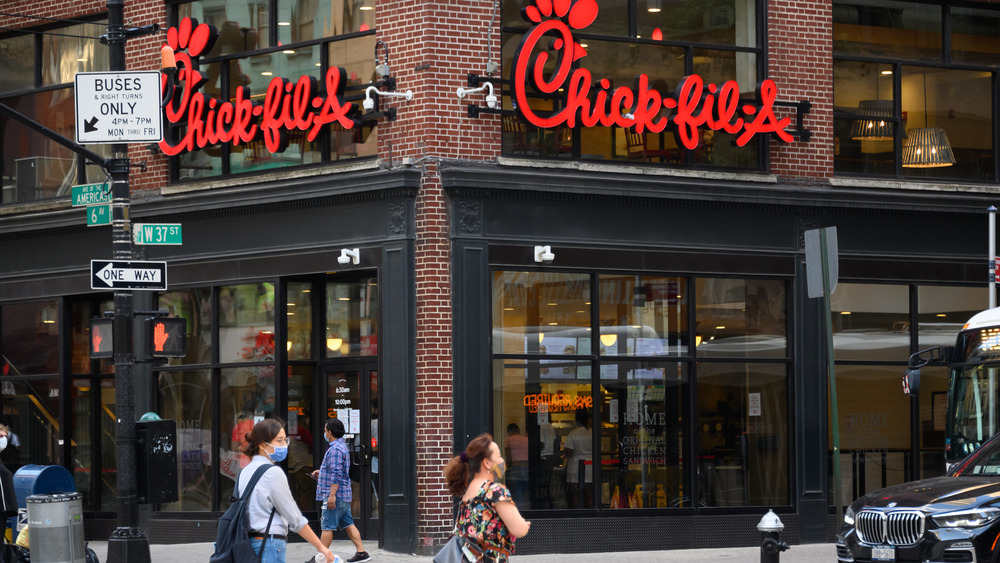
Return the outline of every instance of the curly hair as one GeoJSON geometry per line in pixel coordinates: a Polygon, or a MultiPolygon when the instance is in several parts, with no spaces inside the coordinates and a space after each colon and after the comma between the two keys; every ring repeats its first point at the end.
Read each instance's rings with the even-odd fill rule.
{"type": "Polygon", "coordinates": [[[284,422],[278,418],[267,418],[255,424],[251,431],[245,434],[244,440],[247,444],[242,451],[245,455],[252,457],[258,453],[260,445],[269,442],[275,438],[284,427],[284,422]]]}
{"type": "Polygon", "coordinates": [[[449,491],[455,496],[462,496],[472,477],[480,468],[484,459],[490,456],[490,447],[493,442],[493,438],[489,433],[484,433],[471,440],[462,454],[453,457],[445,467],[443,472],[449,491]]]}

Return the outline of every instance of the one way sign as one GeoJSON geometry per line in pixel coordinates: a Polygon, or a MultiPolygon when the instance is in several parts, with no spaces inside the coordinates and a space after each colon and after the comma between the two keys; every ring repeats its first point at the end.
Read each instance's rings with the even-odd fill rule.
{"type": "Polygon", "coordinates": [[[91,287],[98,290],[117,289],[161,290],[167,290],[166,271],[167,262],[91,260],[91,287]]]}

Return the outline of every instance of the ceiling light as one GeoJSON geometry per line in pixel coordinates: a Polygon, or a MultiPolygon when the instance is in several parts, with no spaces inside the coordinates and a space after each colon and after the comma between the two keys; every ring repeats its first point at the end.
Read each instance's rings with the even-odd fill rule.
{"type": "Polygon", "coordinates": [[[600,334],[600,340],[602,344],[607,347],[610,347],[615,345],[617,341],[617,335],[613,333],[609,334],[600,334]]]}

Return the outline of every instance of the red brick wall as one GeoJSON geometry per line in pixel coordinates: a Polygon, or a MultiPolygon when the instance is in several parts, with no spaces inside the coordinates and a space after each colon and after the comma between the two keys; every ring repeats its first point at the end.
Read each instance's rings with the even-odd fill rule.
{"type": "MultiPolygon", "coordinates": [[[[811,130],[813,138],[807,143],[800,142],[786,143],[771,139],[771,172],[791,183],[811,183],[833,176],[833,136],[832,3],[813,0],[769,0],[768,5],[768,75],[779,87],[779,100],[788,101],[811,100],[812,108],[805,120],[805,127],[811,130]]],[[[784,114],[793,117],[791,129],[795,127],[794,112],[785,110],[784,114]]]]}
{"type": "Polygon", "coordinates": [[[494,159],[499,153],[500,137],[499,120],[495,115],[469,119],[465,105],[471,101],[485,106],[482,93],[459,101],[456,90],[467,85],[467,74],[485,72],[488,37],[493,39],[493,59],[499,61],[499,27],[487,32],[495,0],[421,0],[407,2],[379,2],[376,22],[378,37],[388,45],[392,70],[397,79],[397,91],[413,90],[414,100],[407,102],[388,102],[399,109],[396,121],[380,125],[380,159],[389,160],[391,148],[392,165],[399,166],[401,158],[410,157],[423,171],[423,180],[417,199],[416,247],[417,315],[417,442],[418,534],[422,546],[440,543],[452,529],[452,499],[445,486],[441,471],[453,453],[451,286],[449,208],[438,175],[440,159],[494,159]]]}

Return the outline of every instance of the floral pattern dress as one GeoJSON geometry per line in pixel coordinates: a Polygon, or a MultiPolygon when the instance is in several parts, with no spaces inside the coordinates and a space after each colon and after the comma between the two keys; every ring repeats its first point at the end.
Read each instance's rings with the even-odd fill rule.
{"type": "MultiPolygon", "coordinates": [[[[504,550],[513,554],[515,537],[511,534],[495,509],[494,504],[503,501],[512,501],[511,493],[507,487],[501,484],[492,482],[484,482],[477,494],[467,501],[460,501],[454,533],[470,538],[485,547],[504,550]]],[[[506,553],[485,549],[482,563],[507,563],[508,557],[506,553]]]]}

